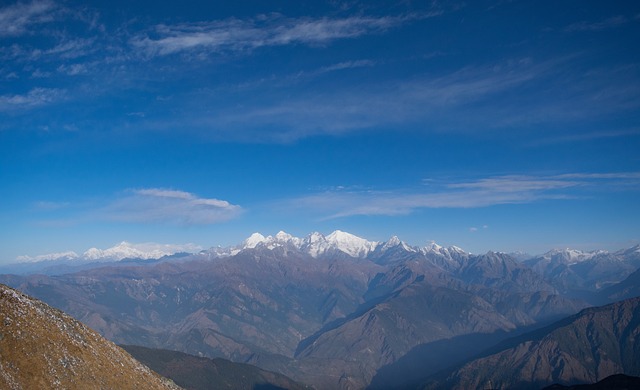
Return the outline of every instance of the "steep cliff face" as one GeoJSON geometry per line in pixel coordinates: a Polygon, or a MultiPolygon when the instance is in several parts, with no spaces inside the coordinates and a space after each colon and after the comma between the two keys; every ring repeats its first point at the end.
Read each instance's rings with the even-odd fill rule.
{"type": "Polygon", "coordinates": [[[451,374],[446,381],[437,385],[445,388],[458,389],[481,388],[486,385],[495,388],[537,388],[554,383],[564,384],[593,383],[614,374],[623,373],[630,375],[640,375],[640,297],[626,300],[605,306],[586,309],[577,314],[540,331],[521,337],[516,344],[495,354],[472,361],[451,374]]]}
{"type": "Polygon", "coordinates": [[[61,312],[4,285],[0,285],[0,388],[9,389],[180,389],[170,381],[156,374],[133,358],[123,350],[75,320],[61,312]]]}

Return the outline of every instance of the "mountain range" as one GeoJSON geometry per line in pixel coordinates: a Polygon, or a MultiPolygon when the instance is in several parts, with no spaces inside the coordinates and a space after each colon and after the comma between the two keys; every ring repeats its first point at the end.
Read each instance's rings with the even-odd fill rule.
{"type": "Polygon", "coordinates": [[[412,247],[395,236],[385,242],[369,241],[341,231],[325,236],[316,232],[302,239],[281,232],[271,237],[255,233],[238,246],[205,250],[193,254],[153,259],[104,262],[78,272],[43,275],[0,275],[0,281],[33,295],[74,316],[116,343],[168,349],[211,358],[223,357],[283,374],[319,389],[350,389],[412,386],[441,371],[466,362],[496,344],[574,314],[590,306],[628,297],[633,294],[640,255],[640,246],[613,253],[599,252],[555,251],[523,261],[509,254],[497,252],[475,255],[456,247],[445,248],[432,243],[424,247],[412,247]]]}
{"type": "Polygon", "coordinates": [[[508,341],[501,346],[501,351],[473,360],[448,375],[443,382],[430,385],[425,388],[459,389],[480,388],[487,386],[494,388],[538,389],[550,383],[574,384],[598,382],[614,374],[625,373],[636,376],[640,375],[640,344],[637,340],[640,336],[640,296],[600,307],[589,308],[549,326],[508,341]]]}

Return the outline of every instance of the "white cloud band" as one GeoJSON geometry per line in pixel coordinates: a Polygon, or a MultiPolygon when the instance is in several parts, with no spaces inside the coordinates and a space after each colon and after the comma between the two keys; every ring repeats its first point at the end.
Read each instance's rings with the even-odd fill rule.
{"type": "Polygon", "coordinates": [[[329,191],[293,199],[289,206],[310,210],[324,214],[326,219],[360,215],[407,215],[420,209],[433,208],[476,208],[507,204],[522,204],[551,199],[569,199],[580,196],[576,189],[596,188],[606,182],[607,187],[613,190],[621,188],[631,188],[640,189],[640,173],[632,172],[628,173],[601,173],[569,174],[549,176],[534,176],[514,175],[486,178],[464,182],[448,183],[437,187],[430,186],[418,192],[400,191],[329,191]]]}
{"type": "Polygon", "coordinates": [[[241,51],[266,46],[279,46],[293,44],[301,44],[314,45],[325,44],[332,40],[350,38],[383,31],[401,24],[415,16],[399,16],[373,17],[357,16],[339,19],[323,18],[315,19],[307,18],[291,19],[276,15],[269,15],[253,20],[241,20],[235,19],[176,25],[157,25],[152,34],[138,35],[131,40],[132,45],[145,51],[150,55],[166,55],[189,50],[203,49],[215,52],[224,51],[241,51]]]}
{"type": "Polygon", "coordinates": [[[184,225],[199,225],[219,223],[235,218],[242,212],[242,208],[223,200],[200,198],[189,192],[152,188],[134,190],[130,191],[130,195],[125,196],[114,201],[105,209],[105,215],[108,219],[125,222],[144,223],[166,223],[184,225]]]}

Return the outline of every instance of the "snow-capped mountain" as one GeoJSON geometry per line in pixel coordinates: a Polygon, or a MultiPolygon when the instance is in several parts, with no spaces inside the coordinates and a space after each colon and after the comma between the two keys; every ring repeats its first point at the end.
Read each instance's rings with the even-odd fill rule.
{"type": "Polygon", "coordinates": [[[119,261],[125,259],[139,259],[148,260],[157,259],[178,253],[194,253],[199,251],[203,248],[193,244],[176,245],[172,244],[144,243],[135,244],[124,241],[112,247],[107,249],[90,248],[81,255],[72,251],[60,253],[56,253],[34,256],[20,256],[16,260],[21,263],[54,262],[77,262],[75,263],[88,262],[119,261]]]}
{"type": "Polygon", "coordinates": [[[616,252],[610,252],[601,250],[588,252],[571,249],[555,249],[544,254],[524,261],[524,264],[554,283],[560,290],[577,289],[600,289],[612,284],[619,282],[635,271],[640,264],[640,254],[636,252],[638,247],[616,252]]]}
{"type": "Polygon", "coordinates": [[[417,252],[417,250],[407,244],[396,236],[392,236],[389,240],[382,244],[380,248],[380,252],[385,252],[394,249],[398,248],[407,252],[417,252]]]}
{"type": "Polygon", "coordinates": [[[145,260],[158,259],[162,257],[184,252],[189,253],[193,253],[201,250],[201,247],[193,244],[180,245],[162,244],[150,243],[134,244],[124,241],[115,246],[104,250],[93,248],[88,250],[83,254],[82,258],[87,260],[104,261],[119,261],[125,259],[141,259],[145,260]]]}
{"type": "Polygon", "coordinates": [[[35,256],[31,257],[26,255],[17,257],[16,261],[23,263],[33,263],[45,261],[70,261],[78,259],[79,255],[75,252],[71,251],[65,252],[48,254],[35,256]]]}
{"type": "Polygon", "coordinates": [[[591,259],[596,256],[601,255],[605,255],[609,252],[601,250],[588,252],[567,248],[565,249],[555,249],[546,253],[541,257],[547,260],[553,262],[563,263],[569,265],[575,264],[591,259]]]}
{"type": "Polygon", "coordinates": [[[314,258],[333,250],[338,250],[352,257],[359,258],[364,258],[377,247],[379,243],[374,241],[370,241],[340,230],[336,230],[326,237],[318,233],[314,233],[306,238],[303,246],[314,258]]]}
{"type": "Polygon", "coordinates": [[[443,247],[432,241],[424,247],[420,248],[420,251],[425,254],[438,254],[449,258],[461,255],[466,255],[470,254],[457,246],[443,247]]]}
{"type": "Polygon", "coordinates": [[[304,238],[295,237],[283,231],[278,232],[275,236],[265,236],[260,233],[254,233],[239,245],[233,247],[223,248],[218,247],[210,249],[208,252],[218,257],[233,256],[244,250],[251,249],[262,248],[272,250],[278,247],[286,247],[297,250],[310,255],[315,258],[332,251],[340,251],[352,257],[362,258],[365,257],[377,247],[378,243],[374,241],[370,241],[342,231],[337,230],[326,236],[317,232],[311,234],[304,238]]]}
{"type": "Polygon", "coordinates": [[[315,258],[333,254],[341,254],[360,259],[375,257],[379,258],[391,256],[397,252],[411,254],[424,255],[430,257],[442,257],[444,261],[457,263],[454,259],[470,255],[460,248],[453,246],[446,248],[432,242],[424,247],[414,247],[394,236],[385,242],[371,241],[341,230],[337,230],[325,236],[318,232],[314,232],[303,238],[296,237],[282,231],[278,232],[275,236],[270,235],[266,236],[260,233],[254,233],[238,245],[230,247],[214,247],[206,251],[210,257],[224,257],[233,256],[243,251],[260,249],[273,250],[280,247],[301,252],[315,258]]]}

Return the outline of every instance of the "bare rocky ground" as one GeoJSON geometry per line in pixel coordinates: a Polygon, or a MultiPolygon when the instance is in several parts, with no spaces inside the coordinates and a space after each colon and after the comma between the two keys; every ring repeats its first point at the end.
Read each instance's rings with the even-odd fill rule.
{"type": "Polygon", "coordinates": [[[74,319],[60,311],[4,285],[0,285],[0,389],[150,389],[180,389],[174,383],[161,377],[137,361],[122,349],[74,319]]]}

